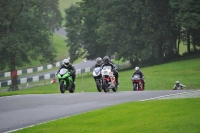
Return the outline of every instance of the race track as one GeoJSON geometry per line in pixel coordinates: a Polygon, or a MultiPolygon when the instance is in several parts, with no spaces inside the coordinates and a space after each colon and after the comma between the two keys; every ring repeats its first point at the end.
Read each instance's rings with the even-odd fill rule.
{"type": "MultiPolygon", "coordinates": [[[[16,96],[0,97],[0,132],[6,132],[18,129],[37,124],[73,115],[78,114],[92,110],[103,108],[109,106],[127,102],[155,99],[172,96],[176,95],[180,95],[190,93],[195,93],[191,90],[180,90],[176,91],[172,90],[149,91],[145,90],[146,91],[122,91],[105,93],[103,92],[78,93],[52,94],[38,94],[22,95],[16,96]]],[[[199,91],[195,91],[198,96],[200,97],[199,91]]]]}

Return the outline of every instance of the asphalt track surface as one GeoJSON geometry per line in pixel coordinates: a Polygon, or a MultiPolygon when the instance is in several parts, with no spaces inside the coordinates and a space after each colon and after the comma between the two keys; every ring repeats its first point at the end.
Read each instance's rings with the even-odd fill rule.
{"type": "Polygon", "coordinates": [[[76,93],[54,94],[40,94],[20,95],[16,96],[0,97],[0,133],[4,132],[8,132],[35,125],[62,118],[71,116],[98,109],[122,103],[128,102],[139,101],[141,102],[145,100],[159,99],[167,97],[186,94],[193,93],[200,97],[200,91],[184,90],[176,90],[178,91],[173,90],[147,91],[148,90],[142,91],[120,91],[120,87],[118,92],[111,92],[107,93],[101,92],[88,92],[76,93]]]}

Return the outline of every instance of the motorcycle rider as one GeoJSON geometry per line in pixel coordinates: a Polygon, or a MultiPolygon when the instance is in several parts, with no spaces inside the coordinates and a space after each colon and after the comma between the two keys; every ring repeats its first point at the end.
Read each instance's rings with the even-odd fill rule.
{"type": "Polygon", "coordinates": [[[174,87],[173,85],[173,90],[178,90],[179,86],[181,90],[187,86],[184,85],[179,83],[181,82],[177,81],[176,80],[174,87]]]}
{"type": "Polygon", "coordinates": [[[138,75],[139,75],[142,80],[143,88],[144,90],[145,88],[144,74],[143,73],[138,66],[135,67],[135,71],[132,76],[132,77],[137,74],[138,75]]]}
{"type": "Polygon", "coordinates": [[[103,63],[103,61],[101,57],[99,57],[96,59],[96,63],[94,67],[96,68],[97,67],[101,67],[101,66],[103,63]]]}
{"type": "Polygon", "coordinates": [[[75,85],[76,71],[74,67],[73,68],[72,64],[69,63],[69,59],[65,59],[64,58],[63,63],[57,72],[57,75],[61,69],[64,68],[68,69],[70,72],[70,74],[72,77],[74,87],[75,85]]]}
{"type": "Polygon", "coordinates": [[[118,77],[119,75],[117,71],[117,68],[116,68],[114,63],[109,60],[111,59],[107,56],[106,55],[103,59],[103,63],[101,68],[103,68],[105,66],[111,66],[113,71],[114,76],[115,76],[117,86],[118,84],[119,86],[118,77]]]}
{"type": "MultiPolygon", "coordinates": [[[[94,67],[94,68],[101,67],[103,63],[103,61],[101,57],[97,57],[99,58],[96,58],[96,63],[94,67]]],[[[96,77],[93,77],[95,81],[96,81],[96,77]]]]}

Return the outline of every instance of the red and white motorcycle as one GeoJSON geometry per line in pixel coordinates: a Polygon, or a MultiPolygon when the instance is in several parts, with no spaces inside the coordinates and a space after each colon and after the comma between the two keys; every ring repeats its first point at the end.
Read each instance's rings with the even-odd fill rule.
{"type": "Polygon", "coordinates": [[[142,80],[139,75],[135,74],[137,75],[135,75],[131,78],[133,86],[133,91],[143,91],[144,89],[142,82],[142,80]]]}
{"type": "Polygon", "coordinates": [[[104,91],[105,92],[109,92],[110,88],[111,90],[112,88],[113,92],[116,92],[118,87],[116,82],[115,77],[113,74],[112,67],[110,66],[104,66],[101,71],[102,77],[102,82],[103,80],[102,84],[102,88],[104,91]]]}

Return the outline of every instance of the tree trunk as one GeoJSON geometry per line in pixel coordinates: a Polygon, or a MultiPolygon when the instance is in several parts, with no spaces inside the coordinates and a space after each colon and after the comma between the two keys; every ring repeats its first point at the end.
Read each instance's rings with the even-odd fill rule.
{"type": "MultiPolygon", "coordinates": [[[[13,72],[16,72],[15,65],[16,64],[15,61],[15,55],[10,56],[12,57],[10,64],[11,66],[11,82],[9,90],[11,91],[18,90],[17,81],[17,73],[13,74],[13,72]]],[[[11,31],[11,25],[8,24],[7,27],[7,35],[9,35],[11,31]]]]}
{"type": "Polygon", "coordinates": [[[175,54],[179,55],[180,43],[180,37],[181,39],[180,35],[181,36],[180,32],[182,31],[180,31],[181,29],[179,24],[177,31],[178,42],[177,43],[177,53],[175,54]]]}
{"type": "Polygon", "coordinates": [[[194,51],[198,50],[196,48],[197,41],[196,40],[198,39],[197,36],[198,33],[197,30],[193,30],[192,33],[192,43],[194,51]]]}
{"type": "Polygon", "coordinates": [[[130,63],[132,68],[134,68],[138,65],[139,61],[138,59],[129,59],[130,63]]]}
{"type": "Polygon", "coordinates": [[[190,51],[190,31],[188,29],[187,34],[187,49],[188,53],[192,53],[190,51]]]}

